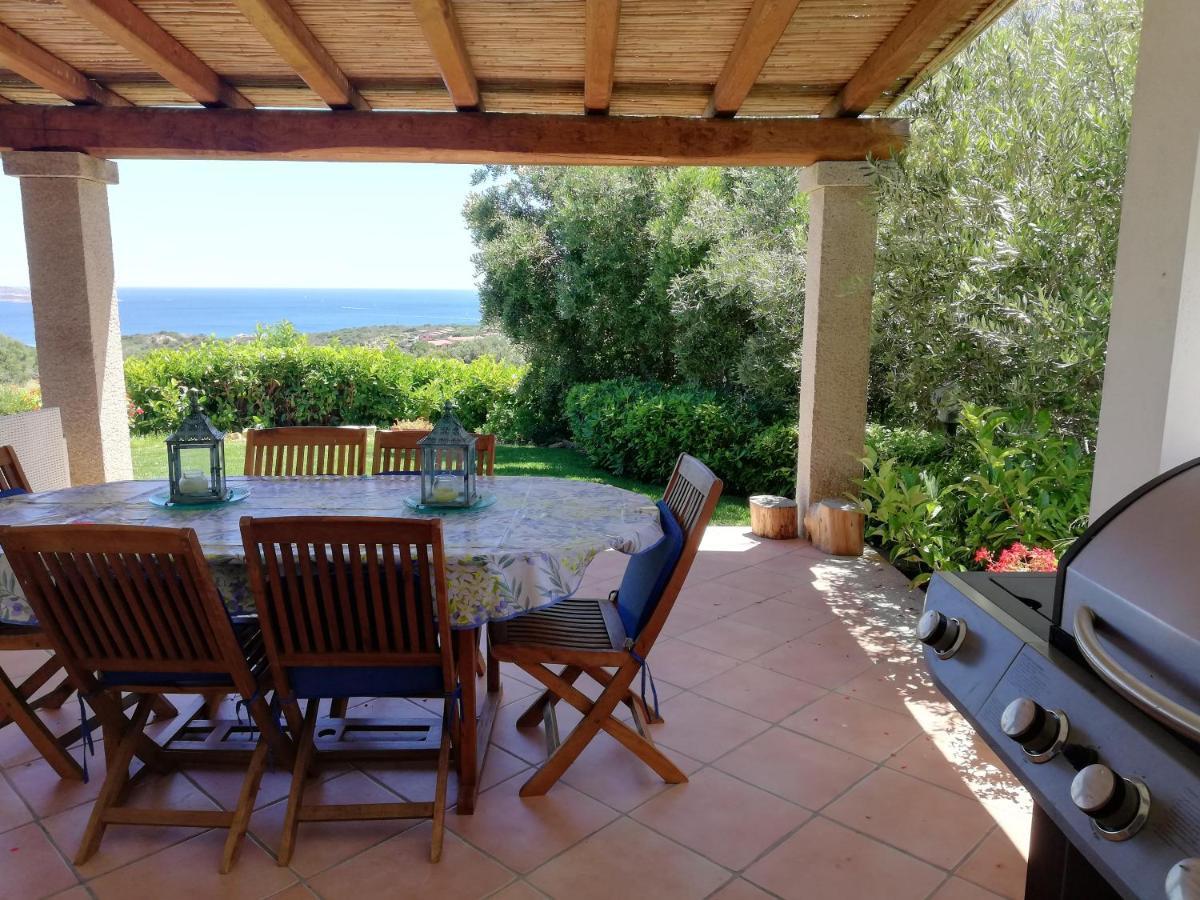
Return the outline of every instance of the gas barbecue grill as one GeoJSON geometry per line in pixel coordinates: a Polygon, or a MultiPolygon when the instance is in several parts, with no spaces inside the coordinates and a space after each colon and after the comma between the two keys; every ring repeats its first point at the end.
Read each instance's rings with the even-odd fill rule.
{"type": "Polygon", "coordinates": [[[934,681],[1031,792],[1035,803],[1026,898],[1160,898],[1200,900],[1200,462],[1199,458],[1150,481],[1096,520],[1064,557],[1056,574],[943,573],[933,577],[917,631],[934,681]]]}

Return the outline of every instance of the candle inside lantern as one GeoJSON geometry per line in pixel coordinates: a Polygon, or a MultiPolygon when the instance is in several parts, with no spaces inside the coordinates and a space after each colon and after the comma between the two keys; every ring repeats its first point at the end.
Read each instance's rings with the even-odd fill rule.
{"type": "Polygon", "coordinates": [[[200,470],[188,470],[181,478],[179,484],[179,488],[182,493],[189,494],[204,494],[209,492],[209,485],[208,480],[200,470]]]}

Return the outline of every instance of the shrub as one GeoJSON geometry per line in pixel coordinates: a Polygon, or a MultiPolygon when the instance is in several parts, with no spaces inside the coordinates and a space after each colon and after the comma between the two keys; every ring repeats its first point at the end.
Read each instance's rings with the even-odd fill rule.
{"type": "Polygon", "coordinates": [[[794,494],[797,431],[792,423],[766,424],[754,417],[744,406],[706,390],[625,379],[617,379],[575,386],[566,394],[565,412],[574,440],[593,463],[613,473],[658,483],[665,482],[680,452],[688,452],[704,460],[725,483],[727,492],[738,494],[757,492],[794,494]]]}
{"type": "Polygon", "coordinates": [[[41,398],[40,389],[34,381],[24,384],[0,384],[0,415],[5,415],[35,410],[41,408],[41,398]]]}
{"type": "Polygon", "coordinates": [[[230,430],[262,425],[376,424],[384,427],[397,420],[435,417],[445,401],[450,399],[464,425],[475,430],[488,429],[493,412],[511,400],[524,370],[483,356],[468,363],[452,358],[415,357],[394,349],[309,345],[300,337],[264,333],[259,339],[242,345],[212,340],[194,348],[155,351],[126,361],[127,391],[132,404],[145,410],[133,426],[137,433],[160,433],[175,428],[184,410],[180,389],[193,386],[201,391],[203,408],[220,428],[230,430]]]}

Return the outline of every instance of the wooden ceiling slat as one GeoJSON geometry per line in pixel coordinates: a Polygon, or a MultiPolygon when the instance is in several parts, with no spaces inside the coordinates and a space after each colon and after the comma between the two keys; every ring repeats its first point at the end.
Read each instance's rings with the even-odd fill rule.
{"type": "Polygon", "coordinates": [[[482,107],[481,95],[460,26],[450,0],[412,0],[412,6],[454,105],[460,111],[479,111],[482,107]]]}
{"type": "Polygon", "coordinates": [[[821,115],[827,117],[855,117],[869,109],[879,98],[913,67],[933,42],[978,6],[978,0],[918,0],[915,5],[822,111],[821,115]]]}
{"type": "Polygon", "coordinates": [[[30,81],[73,103],[88,105],[118,106],[129,105],[128,101],[88,78],[81,72],[4,25],[0,24],[0,63],[30,81]]]}
{"type": "Polygon", "coordinates": [[[150,66],[175,86],[201,104],[211,107],[252,108],[250,102],[129,0],[60,0],[63,5],[91,23],[110,38],[150,66]]]}
{"type": "Polygon", "coordinates": [[[586,13],[584,104],[585,112],[592,114],[606,114],[611,104],[616,51],[621,5],[621,0],[587,0],[586,13]]]}
{"type": "Polygon", "coordinates": [[[235,0],[238,7],[251,23],[300,76],[331,108],[365,110],[370,107],[350,82],[337,64],[285,0],[235,0]]]}
{"type": "Polygon", "coordinates": [[[730,117],[736,115],[755,83],[768,59],[790,22],[800,0],[755,0],[717,81],[706,114],[721,117],[730,117]]]}
{"type": "Polygon", "coordinates": [[[0,149],[68,148],[113,158],[257,158],[341,161],[385,161],[594,165],[742,165],[805,166],[820,160],[887,158],[905,145],[909,128],[904,120],[835,118],[735,119],[553,115],[371,112],[142,108],[109,109],[12,105],[0,108],[0,149]]]}

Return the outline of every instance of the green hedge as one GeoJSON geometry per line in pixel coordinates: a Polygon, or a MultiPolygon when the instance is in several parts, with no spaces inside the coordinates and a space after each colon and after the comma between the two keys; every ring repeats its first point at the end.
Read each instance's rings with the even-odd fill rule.
{"type": "Polygon", "coordinates": [[[143,410],[131,426],[138,433],[161,433],[175,428],[183,411],[181,388],[199,388],[203,405],[218,427],[228,430],[254,426],[364,424],[386,426],[399,419],[429,418],[449,399],[465,426],[473,430],[488,429],[493,419],[504,419],[524,369],[483,356],[469,363],[449,358],[415,357],[398,350],[343,346],[271,346],[266,340],[241,344],[213,341],[190,349],[157,351],[125,361],[126,385],[132,405],[143,410]]]}
{"type": "Polygon", "coordinates": [[[763,424],[739,404],[709,391],[627,379],[616,379],[573,386],[566,396],[565,411],[574,441],[593,463],[614,473],[658,483],[665,481],[680,452],[688,452],[705,461],[724,482],[727,493],[744,494],[764,492],[794,495],[796,447],[796,433],[794,423],[763,424]]]}

